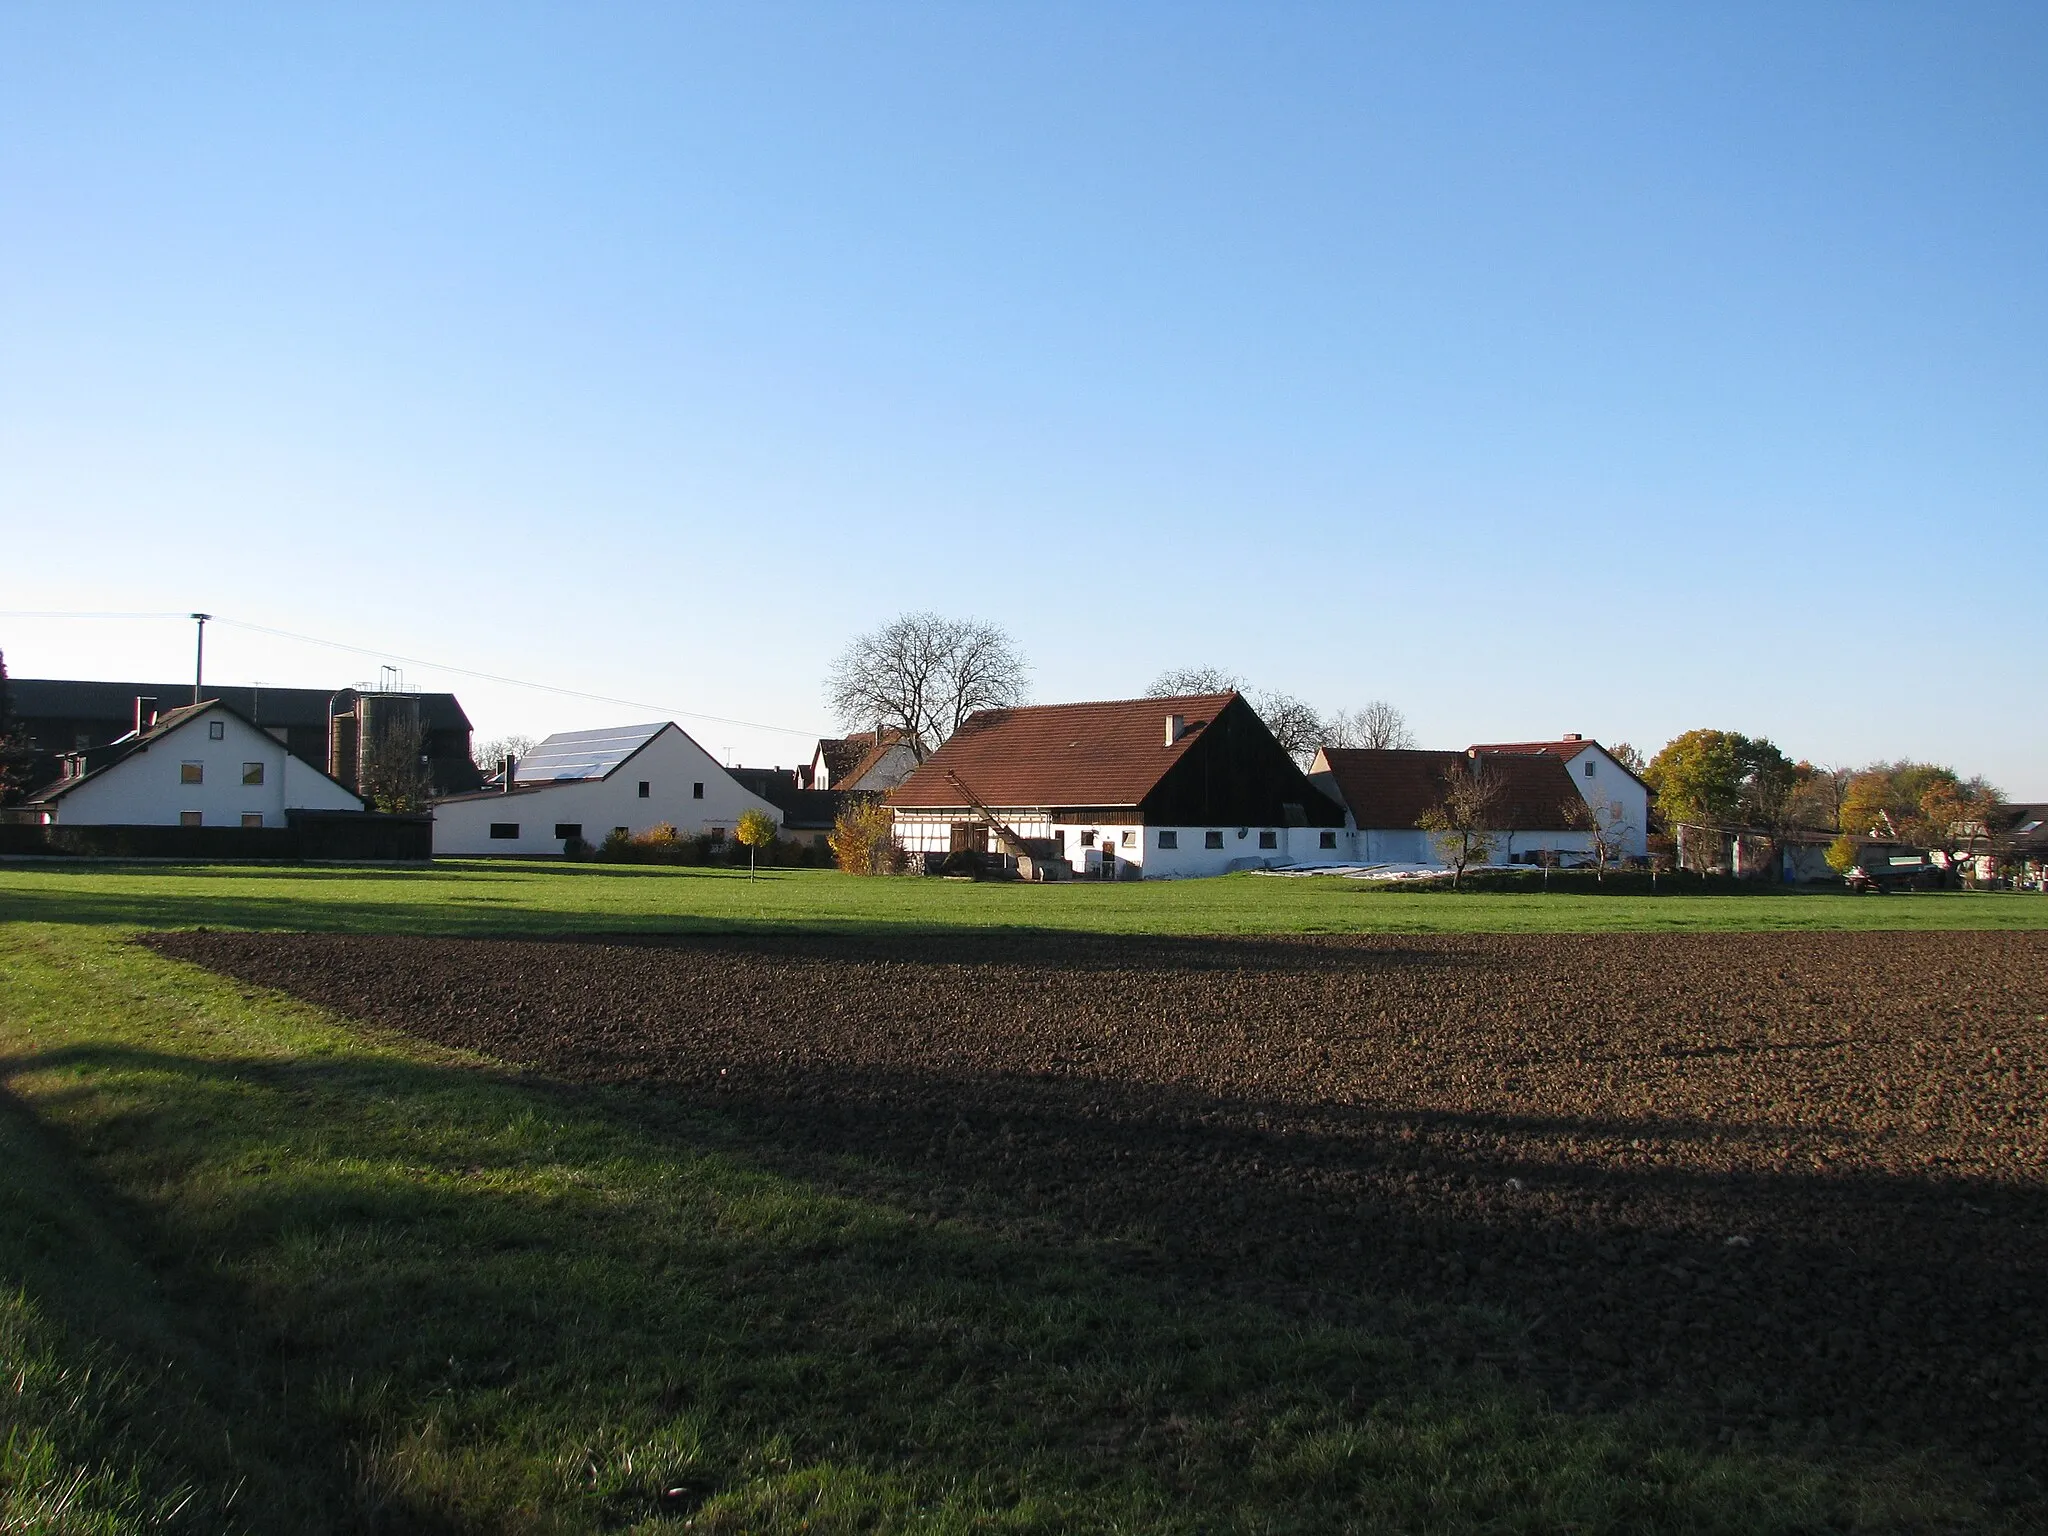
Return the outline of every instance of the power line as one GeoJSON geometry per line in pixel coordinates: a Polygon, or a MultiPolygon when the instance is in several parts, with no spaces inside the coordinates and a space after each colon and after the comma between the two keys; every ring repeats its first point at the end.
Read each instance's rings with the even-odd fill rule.
{"type": "MultiPolygon", "coordinates": [[[[679,709],[672,706],[592,693],[321,638],[215,614],[210,622],[322,647],[566,697],[652,711],[671,716],[812,740],[826,733],[817,730],[784,727],[679,709]]],[[[0,610],[0,618],[49,619],[173,619],[190,622],[191,613],[96,612],[0,610]]]]}

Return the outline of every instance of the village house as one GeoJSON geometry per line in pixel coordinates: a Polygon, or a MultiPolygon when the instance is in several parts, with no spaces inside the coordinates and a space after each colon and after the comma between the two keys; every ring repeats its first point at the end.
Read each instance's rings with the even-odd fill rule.
{"type": "Polygon", "coordinates": [[[211,700],[156,714],[153,722],[116,740],[62,755],[58,778],[27,798],[27,808],[38,823],[51,826],[150,826],[283,828],[297,812],[362,812],[360,799],[225,702],[211,700]]]}
{"type": "Polygon", "coordinates": [[[1494,758],[1521,756],[1547,757],[1561,762],[1569,772],[1573,785],[1589,808],[1599,815],[1623,856],[1637,859],[1647,855],[1652,792],[1645,782],[1597,741],[1572,732],[1552,741],[1476,744],[1468,750],[1494,758]]]}
{"type": "Polygon", "coordinates": [[[509,760],[506,782],[499,788],[442,798],[433,803],[435,856],[560,855],[572,844],[600,844],[615,830],[635,836],[667,823],[686,836],[729,837],[743,812],[758,809],[781,825],[781,813],[773,803],[745,788],[674,722],[661,723],[552,734],[519,760],[509,760]]]}
{"type": "Polygon", "coordinates": [[[1308,776],[1346,808],[1348,846],[1358,863],[1440,863],[1430,835],[1418,825],[1424,814],[1444,801],[1448,774],[1460,767],[1472,767],[1495,785],[1499,795],[1489,857],[1496,864],[1580,863],[1592,854],[1594,841],[1585,821],[1584,803],[1564,762],[1550,755],[1398,749],[1320,748],[1308,776]]]}
{"type": "Polygon", "coordinates": [[[1172,878],[1342,859],[1343,809],[1313,785],[1240,694],[1229,693],[980,710],[889,793],[898,843],[932,865],[954,853],[999,853],[997,838],[977,802],[1020,839],[1049,849],[1078,875],[1106,878],[1172,878]]]}
{"type": "MultiPolygon", "coordinates": [[[[340,782],[354,786],[353,729],[365,713],[391,697],[406,699],[419,733],[421,753],[434,793],[451,794],[479,788],[481,777],[471,760],[471,723],[455,695],[446,693],[392,694],[357,688],[330,689],[208,685],[204,693],[281,743],[305,763],[320,766],[340,782]]],[[[147,729],[154,718],[193,701],[193,684],[18,678],[8,682],[15,717],[35,755],[29,766],[30,791],[57,780],[64,756],[109,744],[147,729]]]]}
{"type": "Polygon", "coordinates": [[[871,794],[883,794],[902,782],[917,767],[918,757],[911,737],[896,727],[881,727],[840,738],[820,738],[810,764],[796,771],[800,789],[871,794]]]}
{"type": "Polygon", "coordinates": [[[780,814],[782,838],[820,848],[826,847],[846,795],[837,790],[804,788],[800,782],[802,771],[779,767],[769,768],[730,767],[726,772],[746,790],[773,804],[780,814]]]}

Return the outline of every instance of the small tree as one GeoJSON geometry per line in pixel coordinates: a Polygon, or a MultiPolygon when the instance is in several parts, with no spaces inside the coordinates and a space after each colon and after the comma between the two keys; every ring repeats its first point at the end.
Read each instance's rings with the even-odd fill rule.
{"type": "Polygon", "coordinates": [[[1563,806],[1563,818],[1571,829],[1586,833],[1596,872],[1596,881],[1603,882],[1606,869],[1619,863],[1631,825],[1627,820],[1624,806],[1618,801],[1595,804],[1580,800],[1563,806]]]}
{"type": "Polygon", "coordinates": [[[904,866],[904,856],[893,839],[893,811],[878,799],[860,795],[850,800],[839,813],[828,842],[839,868],[851,874],[872,875],[896,872],[904,866]]]}
{"type": "Polygon", "coordinates": [[[750,879],[755,878],[759,849],[772,843],[776,835],[776,822],[766,813],[754,807],[742,812],[736,826],[736,836],[739,842],[748,847],[750,855],[750,879]]]}
{"type": "Polygon", "coordinates": [[[1476,758],[1453,764],[1444,772],[1444,797],[1423,813],[1416,824],[1431,835],[1432,843],[1453,872],[1454,889],[1460,886],[1464,869],[1489,855],[1503,800],[1502,786],[1487,774],[1482,763],[1476,758]]]}

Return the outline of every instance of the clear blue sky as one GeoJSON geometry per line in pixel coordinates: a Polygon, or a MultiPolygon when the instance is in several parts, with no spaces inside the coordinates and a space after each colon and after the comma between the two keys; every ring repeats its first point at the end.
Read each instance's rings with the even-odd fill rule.
{"type": "MultiPolygon", "coordinates": [[[[847,636],[912,606],[998,621],[1031,657],[1039,700],[1129,695],[1170,664],[1218,663],[1331,708],[1391,698],[1432,746],[1579,731],[1650,748],[1693,725],[1748,730],[1819,761],[1928,756],[2048,799],[2048,5],[1612,5],[6,6],[0,24],[0,610],[214,611],[243,621],[664,706],[657,712],[520,691],[408,666],[414,685],[457,689],[483,732],[561,729],[685,710],[817,730],[826,666],[847,636]]],[[[16,675],[180,675],[189,668],[189,624],[3,618],[0,642],[16,675]]],[[[375,674],[376,661],[222,626],[208,640],[216,680],[331,685],[375,674]]],[[[801,740],[683,719],[714,752],[793,762],[801,740]]]]}

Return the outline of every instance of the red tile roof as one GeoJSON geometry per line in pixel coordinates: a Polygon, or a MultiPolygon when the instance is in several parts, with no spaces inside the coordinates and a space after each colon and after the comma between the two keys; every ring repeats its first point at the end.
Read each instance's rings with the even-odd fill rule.
{"type": "Polygon", "coordinates": [[[1568,763],[1590,748],[1598,748],[1639,783],[1643,783],[1641,777],[1618,760],[1596,740],[1583,737],[1575,739],[1535,742],[1474,744],[1471,750],[1491,754],[1536,754],[1554,756],[1559,760],[1568,763]]]}
{"type": "MultiPolygon", "coordinates": [[[[1423,813],[1443,799],[1447,770],[1468,760],[1468,753],[1450,751],[1350,749],[1326,748],[1321,755],[1358,827],[1380,830],[1415,827],[1423,813]]],[[[1561,757],[1542,753],[1477,749],[1484,772],[1502,787],[1500,818],[1504,831],[1568,831],[1568,809],[1584,804],[1561,757]]]]}
{"type": "Polygon", "coordinates": [[[1200,695],[1023,707],[978,712],[887,796],[889,803],[901,808],[961,806],[963,797],[946,776],[949,769],[991,807],[1136,807],[1200,737],[1201,729],[1238,696],[1234,692],[1200,695]],[[1183,733],[1172,745],[1166,744],[1166,721],[1171,714],[1184,717],[1183,733]]]}

